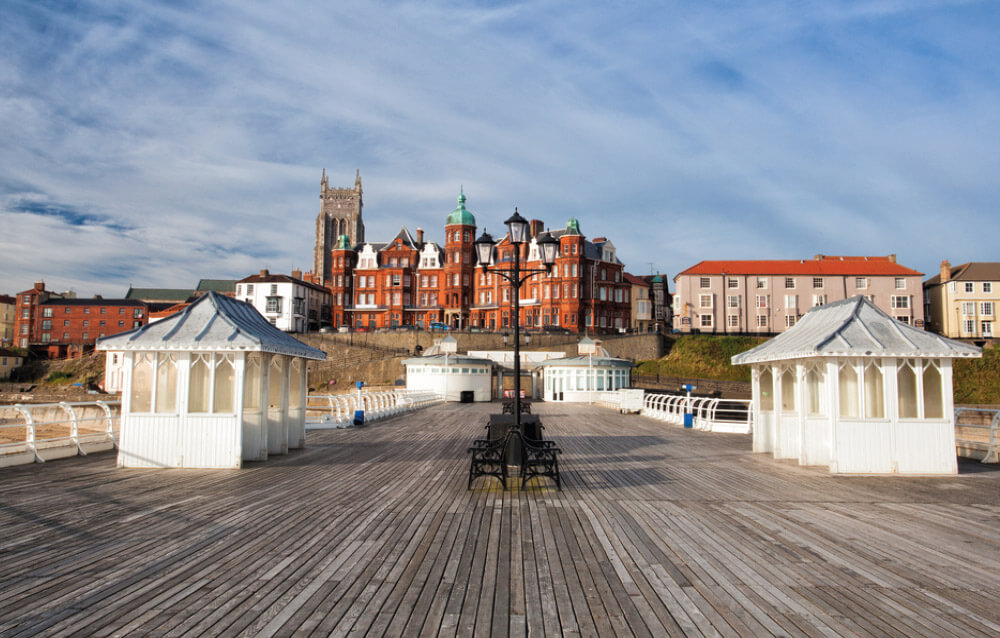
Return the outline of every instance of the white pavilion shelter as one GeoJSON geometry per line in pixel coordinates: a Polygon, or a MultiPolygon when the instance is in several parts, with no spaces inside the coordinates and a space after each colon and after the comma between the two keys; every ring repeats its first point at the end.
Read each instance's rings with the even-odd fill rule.
{"type": "Polygon", "coordinates": [[[801,465],[827,465],[833,473],[900,474],[957,474],[952,383],[952,359],[981,357],[981,349],[895,321],[862,295],[811,309],[794,327],[759,346],[732,358],[733,364],[752,365],[753,451],[771,453],[778,459],[797,459],[801,465]]]}
{"type": "Polygon", "coordinates": [[[98,340],[97,349],[122,353],[125,368],[118,467],[240,468],[243,461],[260,460],[305,446],[305,420],[307,360],[325,360],[325,353],[304,344],[271,325],[253,306],[210,291],[179,313],[138,329],[98,340]]]}

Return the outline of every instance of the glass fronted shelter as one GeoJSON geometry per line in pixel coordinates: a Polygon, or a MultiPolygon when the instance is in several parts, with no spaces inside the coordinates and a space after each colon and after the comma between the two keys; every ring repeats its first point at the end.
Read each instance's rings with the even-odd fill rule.
{"type": "Polygon", "coordinates": [[[253,306],[210,291],[179,313],[138,329],[99,340],[96,349],[122,353],[125,368],[118,467],[240,468],[243,461],[267,459],[269,455],[286,453],[290,449],[304,447],[307,360],[325,360],[325,353],[304,344],[273,326],[253,306]]]}
{"type": "Polygon", "coordinates": [[[631,361],[611,357],[596,342],[588,337],[584,337],[579,341],[578,356],[546,360],[538,364],[543,376],[543,396],[545,401],[578,402],[591,402],[597,399],[600,393],[629,387],[631,382],[631,361]]]}
{"type": "Polygon", "coordinates": [[[777,458],[796,459],[801,465],[827,465],[833,473],[957,474],[952,383],[952,359],[981,357],[981,349],[895,321],[862,295],[811,309],[794,327],[763,344],[731,358],[734,364],[752,365],[753,419],[753,451],[771,453],[777,458]]]}

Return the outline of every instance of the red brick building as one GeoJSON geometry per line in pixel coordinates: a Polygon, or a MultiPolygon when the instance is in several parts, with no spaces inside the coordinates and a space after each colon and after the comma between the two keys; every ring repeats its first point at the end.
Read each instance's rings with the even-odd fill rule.
{"type": "Polygon", "coordinates": [[[88,299],[71,298],[62,293],[56,293],[45,290],[44,282],[37,282],[32,289],[18,293],[16,297],[15,344],[20,347],[32,347],[44,351],[49,357],[56,358],[76,356],[92,349],[97,338],[127,331],[145,324],[148,318],[146,304],[137,300],[96,298],[88,299]]]}
{"type": "MultiPolygon", "coordinates": [[[[352,246],[346,235],[340,235],[329,254],[330,276],[325,282],[332,294],[331,325],[370,329],[406,326],[427,327],[438,321],[456,329],[502,330],[513,326],[512,314],[513,298],[510,285],[496,273],[484,273],[476,265],[474,245],[478,229],[463,192],[458,199],[458,207],[446,217],[444,245],[424,241],[424,232],[419,228],[415,239],[405,227],[389,242],[381,243],[367,242],[352,246]]],[[[529,330],[555,326],[573,332],[611,333],[626,329],[630,326],[630,285],[624,278],[624,266],[617,258],[613,244],[604,237],[586,240],[574,218],[564,228],[550,232],[561,244],[552,274],[537,274],[521,286],[521,325],[529,330]]],[[[531,242],[521,246],[522,269],[539,268],[541,264],[535,239],[543,232],[543,222],[531,220],[531,242]]],[[[495,266],[512,265],[513,248],[506,236],[497,243],[495,266]]]]}

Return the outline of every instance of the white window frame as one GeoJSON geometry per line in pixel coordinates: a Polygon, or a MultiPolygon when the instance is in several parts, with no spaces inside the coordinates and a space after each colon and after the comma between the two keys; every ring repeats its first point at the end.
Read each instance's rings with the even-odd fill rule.
{"type": "Polygon", "coordinates": [[[699,297],[699,308],[713,308],[714,295],[708,294],[700,294],[699,297]]]}
{"type": "Polygon", "coordinates": [[[855,284],[856,288],[860,290],[864,290],[868,288],[868,279],[865,277],[855,277],[855,284]]]}
{"type": "Polygon", "coordinates": [[[994,316],[994,303],[991,301],[982,301],[979,305],[980,315],[985,316],[994,316]]]}
{"type": "Polygon", "coordinates": [[[894,281],[895,281],[895,289],[900,290],[906,290],[906,281],[904,277],[896,277],[894,281]]]}

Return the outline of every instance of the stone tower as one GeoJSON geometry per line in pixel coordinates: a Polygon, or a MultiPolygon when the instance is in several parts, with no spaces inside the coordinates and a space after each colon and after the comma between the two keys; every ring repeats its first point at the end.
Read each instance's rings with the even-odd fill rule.
{"type": "Polygon", "coordinates": [[[357,171],[354,188],[330,188],[324,169],[321,181],[321,208],[316,221],[316,242],[314,250],[314,260],[313,273],[319,284],[325,285],[331,277],[331,252],[337,244],[341,235],[345,235],[352,247],[364,242],[364,226],[362,218],[362,210],[363,204],[360,171],[357,171]]]}

